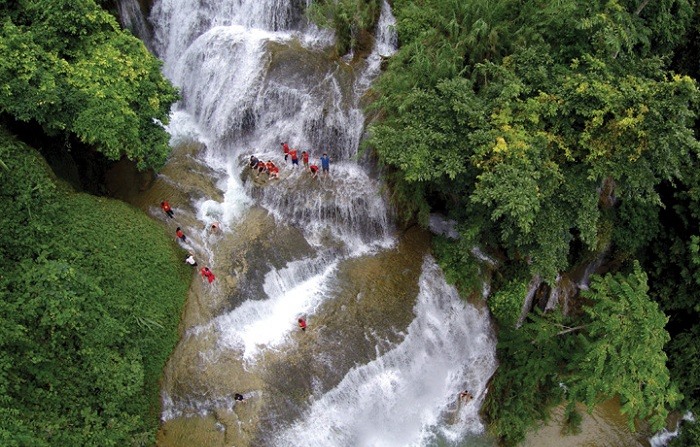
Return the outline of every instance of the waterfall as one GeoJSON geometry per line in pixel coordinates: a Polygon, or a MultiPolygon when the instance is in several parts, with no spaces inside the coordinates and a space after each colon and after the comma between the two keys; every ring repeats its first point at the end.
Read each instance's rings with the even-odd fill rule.
{"type": "Polygon", "coordinates": [[[120,19],[123,27],[130,30],[133,34],[141,39],[145,44],[149,50],[154,51],[150,44],[151,40],[151,29],[145,18],[138,0],[120,0],[117,4],[120,19]]]}
{"type": "Polygon", "coordinates": [[[433,260],[428,258],[424,263],[418,299],[414,311],[417,317],[410,325],[404,341],[375,360],[351,370],[337,387],[310,403],[310,408],[304,418],[279,435],[276,446],[297,446],[302,438],[305,445],[344,446],[391,446],[426,445],[440,438],[453,442],[462,439],[469,433],[481,433],[484,428],[478,417],[479,405],[485,394],[486,382],[495,369],[496,364],[493,334],[484,312],[464,304],[455,288],[447,285],[441,271],[433,260]],[[458,402],[457,393],[465,388],[471,391],[476,399],[467,403],[458,402]]]}
{"type": "Polygon", "coordinates": [[[695,418],[691,412],[686,412],[680,420],[676,422],[676,426],[675,430],[669,431],[666,427],[657,433],[648,440],[651,447],[664,447],[668,445],[673,438],[677,437],[682,429],[681,427],[683,422],[687,422],[696,423],[695,418]]]}
{"type": "MultiPolygon", "coordinates": [[[[187,154],[204,166],[221,194],[208,194],[193,186],[187,188],[193,222],[220,222],[224,236],[209,239],[203,230],[193,247],[221,277],[235,278],[235,289],[210,320],[188,326],[178,347],[189,355],[170,388],[163,389],[163,420],[234,410],[233,391],[244,391],[260,400],[261,422],[275,428],[273,433],[258,434],[252,445],[291,446],[301,432],[317,446],[426,445],[435,440],[453,443],[484,432],[478,415],[488,381],[495,368],[495,342],[487,313],[464,303],[429,256],[414,268],[423,271],[404,278],[406,268],[392,274],[417,288],[403,307],[415,314],[402,325],[377,323],[363,331],[352,331],[366,323],[347,313],[346,304],[332,307],[341,295],[355,303],[364,302],[366,293],[382,294],[381,284],[356,291],[346,283],[356,260],[366,260],[397,248],[397,235],[381,183],[358,157],[366,120],[361,107],[362,98],[380,72],[382,61],[396,51],[395,19],[387,1],[383,2],[372,52],[363,60],[350,63],[333,57],[334,34],[307,22],[304,13],[311,0],[155,0],[149,19],[154,53],[164,61],[164,73],[181,91],[182,100],[174,107],[168,128],[173,146],[192,143],[202,149],[187,154]],[[233,239],[250,210],[263,208],[278,229],[249,242],[263,252],[244,273],[219,271],[235,254],[223,252],[217,241],[233,239]],[[273,381],[287,365],[294,365],[303,350],[313,347],[322,371],[308,372],[310,386],[296,384],[297,376],[285,377],[295,389],[273,381]],[[330,175],[312,178],[308,170],[285,161],[281,148],[283,141],[299,151],[309,151],[312,164],[325,152],[331,159],[330,175]],[[275,163],[281,171],[279,180],[266,179],[247,167],[250,154],[275,163]],[[374,344],[369,350],[343,345],[344,336],[374,344]],[[467,387],[476,397],[471,403],[458,404],[456,394],[467,387]],[[302,336],[295,319],[308,317],[309,331],[302,336]],[[290,405],[300,394],[309,396],[306,405],[290,405]],[[333,319],[348,319],[351,331],[333,319]]],[[[218,285],[223,279],[201,292],[197,305],[207,307],[205,298],[227,288],[218,285]]],[[[171,185],[178,185],[177,173],[166,170],[158,178],[171,185]]]]}

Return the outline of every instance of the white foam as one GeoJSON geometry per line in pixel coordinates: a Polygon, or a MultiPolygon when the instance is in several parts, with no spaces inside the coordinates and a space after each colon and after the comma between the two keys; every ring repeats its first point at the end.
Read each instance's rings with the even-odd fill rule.
{"type": "Polygon", "coordinates": [[[295,277],[303,268],[308,272],[314,272],[314,268],[305,264],[310,263],[317,266],[321,260],[316,259],[296,262],[281,271],[274,270],[267,274],[264,287],[272,293],[265,300],[248,300],[229,313],[215,319],[213,323],[219,338],[219,349],[239,351],[243,359],[249,362],[254,362],[256,357],[262,349],[274,349],[286,341],[290,332],[297,330],[297,318],[302,315],[312,314],[321,302],[327,299],[326,285],[336,270],[337,263],[332,263],[318,273],[308,276],[302,281],[285,281],[283,277],[295,277]]]}
{"type": "Polygon", "coordinates": [[[483,433],[484,427],[478,416],[479,406],[483,399],[487,382],[496,367],[495,342],[487,313],[465,304],[453,287],[447,285],[439,268],[432,259],[426,258],[420,280],[420,292],[415,307],[416,319],[410,324],[404,341],[374,361],[351,370],[335,388],[312,401],[303,418],[282,432],[274,445],[279,447],[296,446],[301,438],[308,445],[351,446],[400,446],[425,445],[438,435],[449,440],[460,440],[469,433],[483,433]],[[457,405],[457,394],[466,387],[476,396],[471,402],[457,405]]]}

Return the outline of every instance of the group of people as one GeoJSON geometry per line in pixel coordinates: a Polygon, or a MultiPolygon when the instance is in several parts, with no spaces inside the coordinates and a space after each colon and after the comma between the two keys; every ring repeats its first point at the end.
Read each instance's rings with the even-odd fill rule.
{"type": "Polygon", "coordinates": [[[251,155],[249,164],[250,168],[258,171],[257,177],[259,177],[261,173],[266,172],[268,173],[268,178],[273,179],[279,179],[279,169],[270,159],[266,162],[257,158],[253,155],[251,155]]]}
{"type": "MultiPolygon", "coordinates": [[[[205,266],[199,271],[203,278],[207,279],[210,284],[215,280],[215,276],[209,268],[205,266]]],[[[168,201],[161,201],[160,206],[164,213],[170,218],[174,218],[174,212],[168,201]]],[[[193,267],[198,266],[193,253],[189,252],[184,262],[193,267]]],[[[184,243],[187,243],[187,238],[182,229],[178,226],[175,231],[176,237],[184,243]]],[[[218,231],[219,225],[217,221],[211,225],[211,231],[214,232],[218,231]]]]}
{"type": "MultiPolygon", "coordinates": [[[[279,168],[270,159],[266,162],[257,158],[255,155],[250,155],[249,168],[258,171],[257,177],[264,172],[268,173],[268,179],[279,179],[279,168]]],[[[291,159],[292,166],[299,166],[299,155],[297,149],[292,148],[286,143],[281,143],[284,155],[285,163],[291,159]]],[[[317,177],[319,170],[318,164],[310,163],[310,154],[306,151],[301,151],[301,157],[304,167],[308,169],[312,177],[317,177]]],[[[321,170],[325,176],[329,176],[330,166],[330,157],[324,152],[320,158],[321,170]]]]}
{"type": "MultiPolygon", "coordinates": [[[[268,172],[270,178],[279,178],[279,168],[270,160],[266,163],[251,155],[250,168],[258,170],[258,175],[263,172],[268,172]]],[[[210,284],[216,279],[214,274],[206,265],[199,270],[201,275],[210,284]]],[[[170,218],[174,219],[174,212],[168,201],[161,201],[160,206],[164,213],[170,218]]],[[[184,262],[193,267],[199,266],[193,253],[189,252],[184,262]]],[[[187,242],[187,238],[180,226],[176,227],[176,237],[183,242],[187,242]]],[[[301,331],[305,332],[307,327],[307,323],[305,318],[301,317],[296,320],[301,331]]],[[[238,403],[245,403],[247,399],[243,394],[234,393],[234,401],[238,403]]],[[[210,228],[211,232],[215,233],[219,231],[220,223],[214,222],[210,228]]],[[[318,171],[318,167],[314,164],[309,167],[314,177],[318,171]]],[[[298,165],[298,160],[296,157],[296,151],[293,151],[292,163],[298,165]]],[[[308,154],[303,152],[304,165],[308,165],[308,154]]]]}

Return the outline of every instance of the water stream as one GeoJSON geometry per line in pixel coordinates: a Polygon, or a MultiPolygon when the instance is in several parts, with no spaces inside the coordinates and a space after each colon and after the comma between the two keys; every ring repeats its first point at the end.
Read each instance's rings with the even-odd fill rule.
{"type": "Polygon", "coordinates": [[[394,20],[388,2],[384,2],[372,53],[360,60],[333,57],[333,34],[306,22],[304,12],[309,0],[155,0],[146,25],[135,0],[121,0],[124,20],[164,62],[164,73],[181,89],[182,99],[174,108],[168,128],[174,152],[154,186],[132,201],[164,221],[168,227],[182,226],[189,240],[182,246],[217,275],[215,283],[195,281],[183,314],[180,341],[164,372],[162,424],[158,446],[492,446],[479,415],[488,380],[496,368],[495,341],[486,310],[463,301],[445,279],[430,254],[428,233],[415,229],[397,233],[376,169],[357,154],[367,121],[361,109],[362,97],[380,71],[381,60],[395,52],[394,20]],[[331,157],[330,175],[314,178],[302,167],[284,161],[281,143],[310,152],[312,164],[325,152],[331,157]],[[272,180],[247,168],[252,154],[281,166],[280,180],[272,180]],[[164,198],[174,206],[176,219],[168,221],[156,206],[164,198]],[[470,403],[459,403],[457,393],[468,388],[476,397],[470,403]],[[307,332],[296,327],[299,317],[307,318],[307,332]],[[233,400],[234,393],[244,393],[245,404],[233,400]],[[213,222],[221,228],[211,233],[213,222]]]}
{"type": "Polygon", "coordinates": [[[305,21],[306,0],[160,0],[153,3],[150,16],[151,48],[164,62],[164,72],[182,91],[182,99],[175,107],[169,127],[175,152],[153,188],[144,195],[151,212],[160,218],[157,202],[166,198],[175,206],[176,222],[189,235],[186,248],[218,275],[213,284],[195,282],[183,319],[182,339],[167,366],[163,382],[163,424],[158,445],[353,446],[390,446],[450,444],[488,445],[478,413],[488,381],[496,366],[493,333],[487,313],[464,302],[447,283],[429,253],[429,234],[416,230],[398,234],[374,167],[357,155],[366,120],[359,104],[380,69],[381,60],[395,52],[394,20],[388,3],[384,3],[372,53],[360,61],[333,57],[333,34],[305,21]],[[281,142],[310,153],[313,164],[326,152],[331,158],[330,175],[313,178],[305,168],[284,161],[281,142]],[[272,180],[247,168],[248,159],[252,154],[281,166],[280,180],[272,180]],[[477,396],[471,403],[459,405],[456,393],[467,388],[477,396]],[[295,321],[303,315],[310,327],[301,333],[295,321]],[[238,391],[248,398],[244,405],[233,400],[238,391]],[[217,234],[209,231],[214,221],[221,225],[217,234]]]}

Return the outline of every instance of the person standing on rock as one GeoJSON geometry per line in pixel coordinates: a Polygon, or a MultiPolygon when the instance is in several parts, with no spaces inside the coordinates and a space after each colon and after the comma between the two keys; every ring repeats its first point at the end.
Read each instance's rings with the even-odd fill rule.
{"type": "Polygon", "coordinates": [[[183,232],[180,227],[177,227],[176,232],[176,236],[183,242],[187,242],[185,234],[183,232]]]}
{"type": "Polygon", "coordinates": [[[304,331],[306,330],[307,326],[306,320],[303,318],[299,318],[298,321],[298,325],[301,330],[304,331]]]}
{"type": "Polygon", "coordinates": [[[281,143],[284,155],[284,159],[287,163],[290,150],[290,149],[287,143],[285,142],[286,143],[281,143]]]}
{"type": "Polygon", "coordinates": [[[320,157],[321,167],[325,177],[329,175],[329,168],[330,160],[327,154],[328,153],[322,153],[324,154],[320,157]]]}
{"type": "Polygon", "coordinates": [[[161,205],[162,210],[171,218],[174,218],[174,213],[171,208],[170,203],[169,205],[168,201],[162,201],[160,205],[161,205]]]}
{"type": "Polygon", "coordinates": [[[289,156],[291,157],[292,165],[294,166],[298,166],[299,162],[297,152],[297,150],[293,148],[289,150],[289,156]]]}

